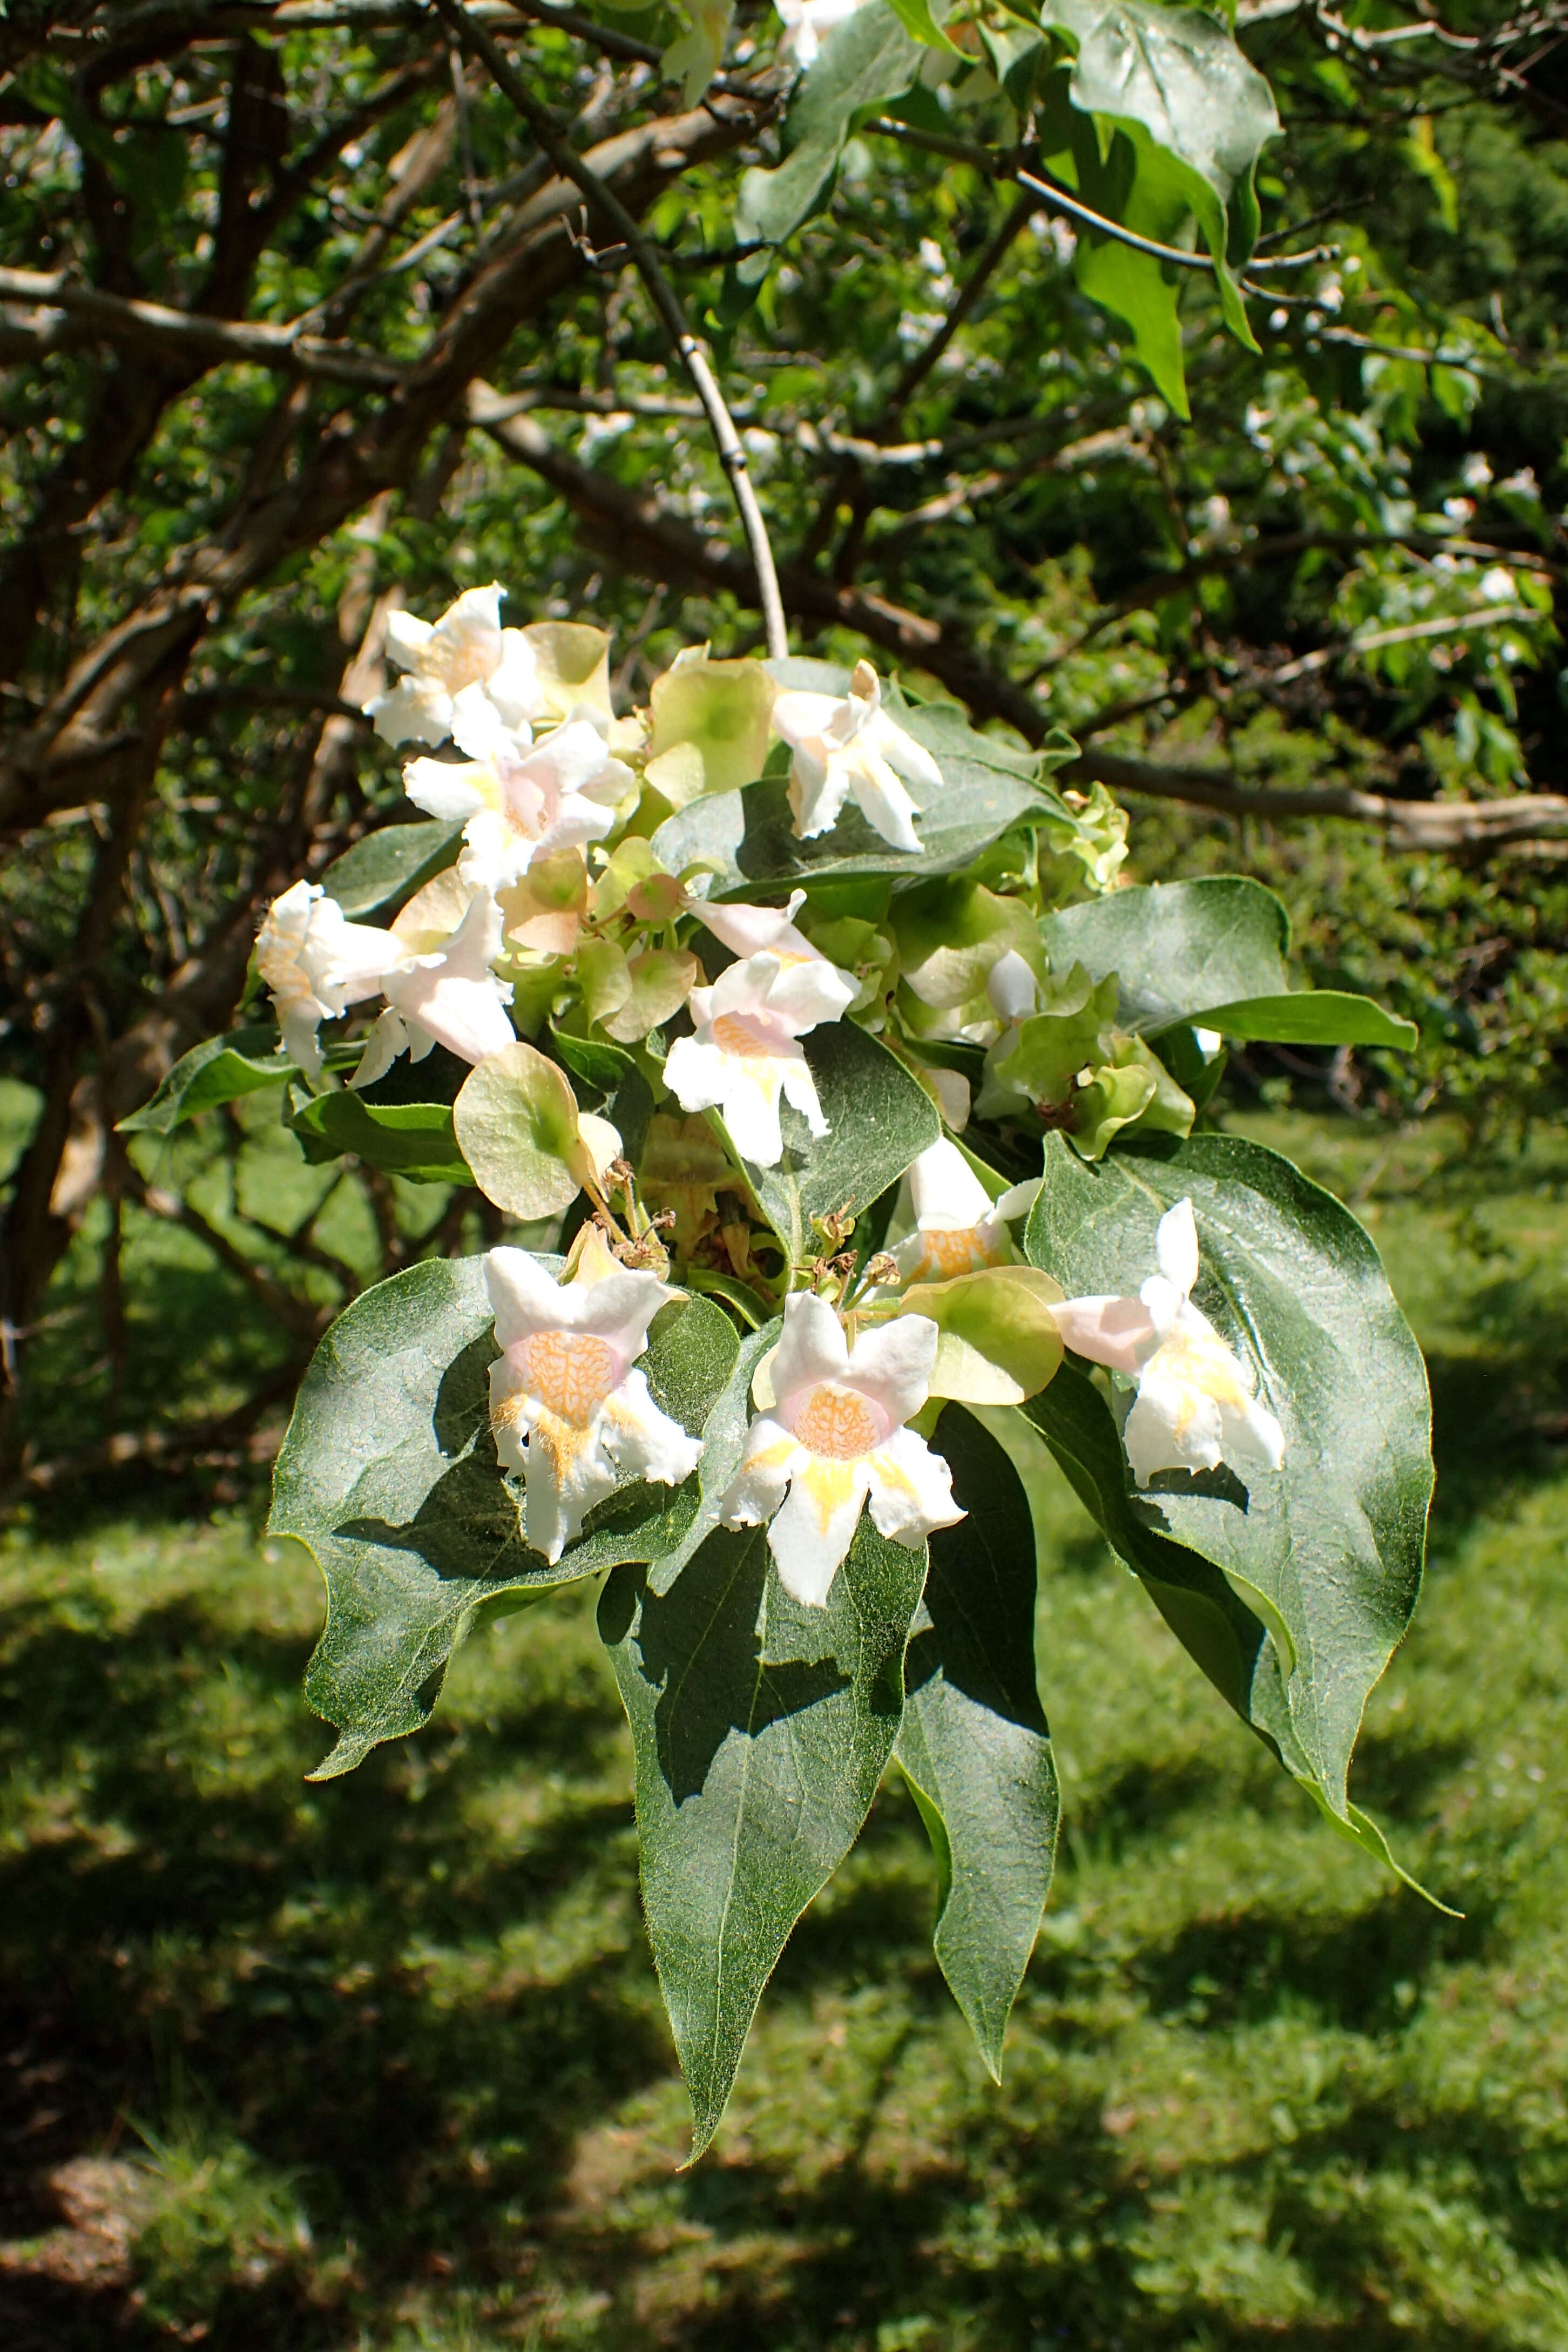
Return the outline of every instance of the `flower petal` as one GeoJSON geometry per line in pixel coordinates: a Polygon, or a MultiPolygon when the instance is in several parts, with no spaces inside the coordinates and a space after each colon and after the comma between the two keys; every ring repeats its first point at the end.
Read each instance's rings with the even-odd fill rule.
{"type": "Polygon", "coordinates": [[[654,1404],[643,1372],[633,1368],[612,1392],[604,1408],[605,1441],[624,1473],[669,1485],[679,1485],[695,1471],[704,1447],[701,1437],[690,1438],[679,1424],[654,1404]]]}
{"type": "Polygon", "coordinates": [[[782,1402],[821,1381],[845,1380],[849,1374],[849,1352],[843,1327],[833,1307],[825,1299],[802,1290],[789,1295],[784,1303],[783,1331],[773,1361],[772,1376],[774,1396],[782,1402]]]}
{"type": "Polygon", "coordinates": [[[720,1515],[724,1526],[762,1525],[771,1519],[782,1501],[790,1477],[806,1456],[793,1434],[769,1415],[761,1414],[752,1420],[741,1465],[720,1504],[720,1515]]]}
{"type": "Polygon", "coordinates": [[[909,852],[918,852],[921,845],[913,823],[915,805],[890,767],[873,748],[858,745],[851,771],[851,784],[858,805],[876,832],[891,845],[909,852]]]}
{"type": "Polygon", "coordinates": [[[865,1457],[842,1461],[807,1455],[792,1478],[788,1496],[771,1523],[767,1539],[785,1591],[803,1606],[825,1607],[835,1575],[850,1548],[871,1478],[869,1461],[865,1457]]]}
{"type": "Polygon", "coordinates": [[[919,1155],[909,1171],[910,1203],[916,1222],[954,1230],[975,1226],[992,1212],[990,1196],[957,1146],[943,1138],[919,1155]]]}
{"type": "Polygon", "coordinates": [[[955,1524],[967,1515],[952,1499],[951,1466],[915,1431],[901,1427],[868,1457],[871,1475],[869,1500],[872,1519],[881,1535],[914,1549],[934,1529],[955,1524]]]}
{"type": "Polygon", "coordinates": [[[492,803],[483,786],[488,772],[479,763],[446,761],[422,758],[410,761],[404,771],[404,785],[408,797],[427,814],[449,824],[462,823],[492,803]]]}
{"type": "Polygon", "coordinates": [[[494,1316],[497,1343],[505,1350],[541,1329],[563,1328],[568,1318],[563,1310],[569,1294],[527,1250],[502,1244],[489,1251],[483,1260],[483,1276],[494,1316]]]}
{"type": "Polygon", "coordinates": [[[1157,1344],[1158,1335],[1152,1317],[1140,1299],[1116,1295],[1096,1295],[1058,1302],[1050,1308],[1067,1347],[1085,1359],[1128,1374],[1136,1373],[1157,1344]]]}
{"type": "Polygon", "coordinates": [[[879,1402],[895,1425],[903,1423],[925,1403],[941,1336],[937,1325],[925,1316],[911,1313],[860,1331],[848,1359],[848,1376],[852,1383],[879,1402]]]}
{"type": "Polygon", "coordinates": [[[1189,1296],[1197,1279],[1199,1250],[1192,1202],[1188,1197],[1176,1203],[1161,1219],[1156,1233],[1156,1262],[1160,1274],[1184,1297],[1189,1296]]]}
{"type": "Polygon", "coordinates": [[[944,782],[940,768],[931,754],[880,709],[866,730],[866,739],[884,761],[906,779],[931,789],[940,789],[944,782]]]}

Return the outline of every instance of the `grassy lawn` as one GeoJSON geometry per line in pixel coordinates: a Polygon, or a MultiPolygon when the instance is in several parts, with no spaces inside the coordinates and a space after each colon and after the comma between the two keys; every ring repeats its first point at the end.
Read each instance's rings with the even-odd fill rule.
{"type": "Polygon", "coordinates": [[[934,1875],[912,1803],[890,1783],[852,1861],[801,1924],[768,1994],[714,2155],[684,2174],[685,2106],[638,1919],[628,1745],[585,1593],[507,1622],[459,1657],[437,1726],[320,1789],[300,1777],[330,1742],[296,1695],[320,1613],[319,1580],[302,1552],[258,1538],[259,1500],[216,1507],[155,1486],[54,1500],[0,1550],[0,2342],[15,2352],[208,2342],[226,2352],[479,2352],[502,2346],[881,2352],[1044,2352],[1047,2347],[1562,2352],[1568,2345],[1568,1853],[1563,1810],[1568,1698],[1563,1526],[1568,1517],[1568,1149],[1542,1142],[1516,1160],[1462,1160],[1453,1129],[1397,1138],[1280,1118],[1243,1122],[1360,1202],[1430,1357],[1440,1474],[1428,1585],[1414,1633],[1371,1705],[1352,1787],[1413,1871],[1466,1916],[1432,1911],[1342,1844],[1228,1717],[1050,1475],[1039,1485],[1041,1675],[1063,1772],[1067,1822],[1053,1905],[1012,2026],[1005,2087],[991,2086],[930,1956],[934,1875]]]}

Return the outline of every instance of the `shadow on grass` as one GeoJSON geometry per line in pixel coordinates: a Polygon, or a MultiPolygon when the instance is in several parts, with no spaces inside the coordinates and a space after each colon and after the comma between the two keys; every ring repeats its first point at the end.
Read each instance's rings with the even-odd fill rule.
{"type": "MultiPolygon", "coordinates": [[[[231,2352],[338,2352],[415,2288],[452,2276],[481,2296],[542,2259],[609,2304],[599,2345],[708,2352],[876,2346],[900,2315],[932,2311],[1001,2352],[1053,2344],[1333,2352],[1410,2342],[1357,2286],[1379,2252],[1323,2223],[1310,2195],[1311,2165],[1373,2149],[1406,2124],[1365,2109],[1293,2157],[1278,2188],[1259,2158],[1249,2180],[1344,2321],[1242,2328],[1195,2290],[1175,2309],[1150,2305],[1135,2245],[1159,2196],[1089,2095],[1032,2128],[1001,2109],[892,2175],[865,2160],[894,2061],[866,2104],[859,2146],[815,2180],[735,2153],[672,2185],[669,2196],[714,2257],[700,2294],[668,2326],[637,2319],[637,2283],[663,2255],[666,2224],[574,2203],[567,2184],[584,2137],[673,2071],[640,1940],[605,1938],[570,1964],[501,1984],[479,1969],[468,1990],[434,1981],[429,1952],[488,1954],[554,1905],[632,1883],[630,1804],[570,1783],[616,1723],[608,1682],[375,1758],[350,1781],[303,1791],[296,1776],[316,1746],[296,1704],[301,1644],[264,1632],[220,1633],[187,1601],[149,1611],[126,1637],[14,1615],[0,1765],[74,1790],[70,1806],[0,1859],[0,1952],[5,1974],[0,2137],[8,2152],[5,2231],[20,2239],[58,2221],[46,2182],[64,2158],[128,2141],[124,2119],[158,2116],[182,2071],[197,2082],[216,2124],[302,2187],[316,2231],[346,2250],[334,2270],[286,2252],[250,2279],[217,2239],[186,2252],[187,2317],[231,2352]],[[519,1770],[566,1787],[510,1860],[479,1850],[468,1812],[476,1788],[519,1770]],[[217,1724],[192,1720],[215,1679],[238,1685],[280,1726],[255,1772],[217,1724]],[[994,2205],[1012,2221],[994,2243],[984,2218],[994,2205]],[[766,2259],[728,2260],[764,2235],[766,2259]]],[[[1447,1922],[1401,1898],[1374,1898],[1364,1915],[1319,1929],[1263,1909],[1204,1922],[1120,1962],[1150,2007],[1220,2026],[1295,2003],[1361,2033],[1397,2025],[1432,1968],[1476,1948],[1485,1924],[1447,1922]]],[[[882,1799],[844,1892],[802,1922],[769,1999],[807,2004],[820,1992],[897,1978],[906,2007],[902,2051],[947,2001],[929,1950],[932,1890],[902,1794],[882,1799]]],[[[9,2352],[148,2352],[189,2332],[90,2274],[0,2277],[0,2323],[9,2352]]],[[[1100,1828],[1132,1841],[1203,1795],[1191,1773],[1137,1769],[1100,1797],[1100,1828]]],[[[1458,2333],[1436,2311],[1424,2342],[1455,2352],[1501,2352],[1508,2337],[1458,2333]]],[[[1491,2158],[1500,2217],[1513,2227],[1502,2149],[1491,2158]]],[[[1036,1964],[1047,2032],[1054,1969],[1036,1964]]]]}

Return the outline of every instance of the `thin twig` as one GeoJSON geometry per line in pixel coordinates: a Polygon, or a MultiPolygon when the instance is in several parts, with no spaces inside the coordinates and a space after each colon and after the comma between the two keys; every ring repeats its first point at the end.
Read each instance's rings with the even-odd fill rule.
{"type": "Polygon", "coordinates": [[[433,0],[433,5],[468,51],[486,65],[505,97],[530,127],[540,147],[602,215],[632,258],[652,302],[690,377],[705,412],[721,464],[729,478],[752,560],[770,656],[778,658],[788,655],[788,640],[774,562],[764,522],[748,471],[744,449],[704,350],[689,330],[677,298],[660,265],[656,249],[632,214],[561,133],[548,110],[530,92],[494,40],[472,18],[458,0],[433,0]]]}

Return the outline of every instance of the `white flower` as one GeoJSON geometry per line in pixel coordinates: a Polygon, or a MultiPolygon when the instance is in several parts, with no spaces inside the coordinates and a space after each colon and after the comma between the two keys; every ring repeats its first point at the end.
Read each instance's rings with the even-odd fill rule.
{"type": "Polygon", "coordinates": [[[861,0],[776,0],[778,12],[785,29],[777,45],[777,56],[781,60],[793,54],[802,70],[811,66],[817,57],[823,37],[855,14],[861,0]]]}
{"type": "Polygon", "coordinates": [[[763,951],[728,966],[711,988],[694,988],[689,1000],[696,1032],[671,1045],[664,1068],[664,1078],[688,1114],[718,1107],[737,1152],[758,1166],[773,1166],[783,1155],[780,1095],[805,1118],[812,1135],[825,1137],[828,1129],[799,1037],[822,1022],[837,1020],[858,992],[854,982],[820,956],[785,961],[777,952],[763,951]]]}
{"type": "Polygon", "coordinates": [[[403,958],[406,950],[391,933],[347,921],[341,906],[318,886],[300,880],[274,901],[260,928],[256,947],[257,965],[271,995],[288,1053],[300,1070],[312,1078],[321,1076],[321,1059],[317,1033],[321,1021],[343,1014],[351,1003],[379,992],[384,972],[403,958]]]}
{"type": "Polygon", "coordinates": [[[635,1478],[678,1486],[694,1471],[703,1446],[655,1404],[635,1360],[646,1350],[648,1325],[662,1306],[679,1295],[651,1273],[621,1267],[593,1233],[569,1284],[560,1285],[526,1251],[503,1246],[488,1252],[483,1267],[502,1355],[490,1368],[490,1417],[500,1464],[525,1477],[525,1539],[552,1563],[579,1534],[588,1512],[618,1486],[635,1478]]]}
{"type": "Polygon", "coordinates": [[[880,709],[880,683],[868,662],[858,663],[846,698],[793,689],[780,694],[772,713],[777,732],[793,749],[790,796],[797,836],[811,839],[831,828],[851,793],[869,824],[893,846],[917,852],[921,845],[913,826],[914,804],[898,780],[900,775],[932,790],[943,781],[934,759],[880,709]]]}
{"type": "Polygon", "coordinates": [[[883,1536],[915,1549],[931,1530],[954,1524],[965,1515],[953,1504],[949,1466],[905,1423],[925,1402],[939,1341],[936,1325],[913,1314],[860,1333],[851,1351],[837,1311],[824,1299],[801,1291],[785,1301],[784,1331],[770,1368],[774,1403],[752,1422],[742,1465],[720,1507],[728,1526],[770,1524],[768,1541],[784,1589],[804,1606],[825,1607],[836,1572],[850,1547],[867,1497],[874,1523],[883,1536]]]}
{"type": "Polygon", "coordinates": [[[1040,993],[1038,983],[1026,961],[1015,950],[1007,950],[992,966],[986,979],[986,992],[991,1003],[1005,1022],[1017,1022],[1031,1016],[1038,1009],[1040,993]]]}
{"type": "Polygon", "coordinates": [[[737,903],[712,904],[690,898],[686,902],[688,908],[740,958],[763,951],[773,952],[784,962],[826,961],[795,924],[794,918],[807,897],[803,889],[791,895],[785,908],[762,908],[737,903]]]}
{"type": "Polygon", "coordinates": [[[476,687],[486,690],[504,721],[515,726],[543,714],[534,648],[521,630],[500,628],[500,605],[505,592],[498,583],[464,592],[434,625],[399,611],[389,615],[386,649],[393,662],[407,674],[395,687],[363,705],[380,737],[395,745],[413,738],[437,747],[451,733],[455,704],[464,690],[476,687]]]}
{"type": "Polygon", "coordinates": [[[511,984],[498,980],[491,967],[503,951],[504,915],[492,896],[482,891],[476,894],[458,929],[439,950],[417,954],[392,931],[370,935],[389,942],[397,955],[379,978],[388,1003],[370,1034],[350,1084],[357,1087],[374,1083],[405,1049],[416,1062],[437,1042],[471,1065],[515,1043],[515,1034],[506,1008],[512,997],[511,984]]]}
{"type": "Polygon", "coordinates": [[[535,743],[526,724],[509,727],[481,688],[468,688],[456,698],[451,733],[469,759],[459,763],[420,758],[410,762],[405,772],[405,790],[417,806],[449,823],[463,823],[466,847],[458,864],[461,879],[477,887],[500,891],[518,882],[534,859],[600,838],[612,828],[615,807],[634,784],[632,771],[609,754],[598,729],[585,717],[574,718],[535,743]]]}
{"type": "Polygon", "coordinates": [[[1007,1220],[1024,1213],[1038,1191],[1038,1179],[1011,1188],[994,1202],[956,1145],[943,1139],[919,1155],[908,1173],[908,1197],[916,1229],[890,1250],[902,1283],[944,1281],[990,1266],[1012,1263],[1015,1257],[1007,1220]]]}
{"type": "Polygon", "coordinates": [[[1128,1456],[1140,1486],[1164,1469],[1209,1470],[1224,1461],[1277,1470],[1285,1448],[1279,1422],[1255,1399],[1256,1375],[1189,1299],[1198,1271],[1198,1244],[1191,1199],[1176,1203],[1160,1221],[1156,1240],[1157,1273],[1145,1281],[1138,1296],[1093,1296],[1064,1301],[1052,1309],[1068,1348],[1093,1361],[1136,1377],[1139,1388],[1123,1432],[1128,1456]]]}

